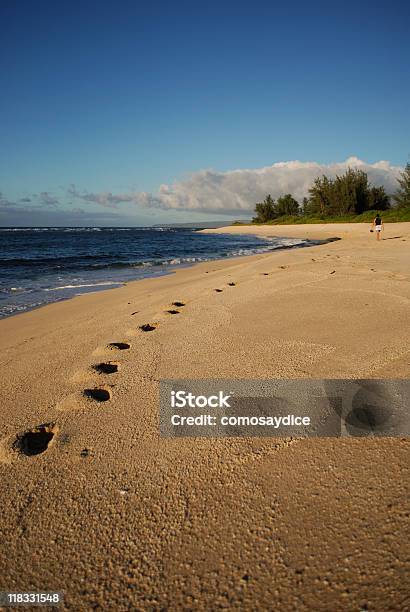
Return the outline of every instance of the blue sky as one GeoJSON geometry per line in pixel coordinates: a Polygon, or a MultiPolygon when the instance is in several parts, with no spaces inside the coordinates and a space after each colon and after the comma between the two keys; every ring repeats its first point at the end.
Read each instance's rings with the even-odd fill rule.
{"type": "MultiPolygon", "coordinates": [[[[140,224],[209,218],[216,185],[232,170],[257,169],[292,160],[329,165],[354,155],[369,164],[386,159],[393,166],[405,165],[410,153],[409,6],[407,2],[298,2],[278,4],[271,2],[165,2],[91,1],[2,0],[0,7],[1,36],[0,41],[0,189],[0,224],[73,224],[140,224]],[[158,197],[161,184],[180,194],[179,200],[158,197]],[[202,193],[194,202],[187,193],[193,176],[202,193]],[[211,192],[206,183],[213,169],[211,192]]],[[[215,208],[215,219],[226,213],[224,207],[215,208]]]]}

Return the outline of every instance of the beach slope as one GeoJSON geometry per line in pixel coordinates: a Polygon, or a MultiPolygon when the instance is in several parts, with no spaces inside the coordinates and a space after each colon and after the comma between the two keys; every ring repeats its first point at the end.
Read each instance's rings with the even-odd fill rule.
{"type": "Polygon", "coordinates": [[[410,223],[388,224],[379,244],[366,224],[236,227],[205,231],[254,233],[259,235],[341,240],[315,246],[199,264],[164,277],[133,282],[122,288],[83,296],[0,321],[1,408],[0,457],[1,534],[0,573],[2,590],[63,590],[66,610],[190,609],[291,610],[404,610],[407,595],[405,530],[408,523],[408,440],[398,438],[372,439],[161,439],[158,430],[158,381],[165,378],[409,378],[410,366],[410,223]],[[35,450],[46,450],[35,455],[28,431],[45,424],[35,450]]]}

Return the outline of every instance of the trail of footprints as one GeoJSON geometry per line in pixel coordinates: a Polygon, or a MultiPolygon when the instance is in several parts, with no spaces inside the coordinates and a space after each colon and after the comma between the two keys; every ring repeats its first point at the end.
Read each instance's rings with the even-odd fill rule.
{"type": "MultiPolygon", "coordinates": [[[[50,422],[37,426],[17,435],[12,445],[12,449],[16,452],[30,457],[44,453],[55,438],[59,431],[58,425],[54,422],[50,422]]],[[[99,404],[109,401],[112,396],[112,391],[109,385],[101,385],[95,387],[87,388],[82,391],[84,397],[99,404]]],[[[119,372],[120,364],[116,361],[109,360],[92,365],[92,369],[101,375],[108,376],[119,372]]],[[[116,351],[130,350],[131,346],[129,342],[111,342],[105,347],[109,350],[116,351]]],[[[169,309],[164,312],[170,315],[176,315],[181,313],[180,309],[184,307],[186,303],[179,301],[174,301],[169,309]]],[[[158,325],[157,323],[147,323],[139,326],[139,330],[144,333],[155,331],[158,325]]],[[[80,456],[84,458],[92,455],[92,450],[85,448],[80,452],[80,456]]],[[[236,286],[236,282],[230,281],[226,285],[232,288],[236,286]]],[[[215,287],[214,292],[218,293],[222,293],[223,289],[215,287]]],[[[140,311],[133,311],[130,316],[136,315],[140,311]]],[[[270,272],[263,272],[262,275],[269,276],[270,272]]],[[[282,269],[287,269],[288,266],[278,266],[282,269]]],[[[330,275],[336,272],[331,270],[330,275]]]]}
{"type": "MultiPolygon", "coordinates": [[[[13,451],[29,457],[39,455],[45,452],[53,442],[59,431],[58,425],[54,422],[50,422],[36,426],[22,433],[17,434],[12,445],[13,451]]],[[[109,385],[104,384],[84,389],[82,393],[83,397],[98,404],[109,401],[112,397],[112,389],[109,385]]],[[[92,369],[100,375],[107,376],[118,373],[120,369],[120,365],[118,361],[108,360],[91,365],[92,369]]],[[[131,343],[121,341],[119,342],[112,342],[106,345],[107,350],[118,352],[131,349],[131,343]]],[[[180,309],[184,307],[185,303],[181,301],[174,301],[169,309],[164,312],[170,315],[176,315],[181,313],[180,309]]],[[[143,333],[153,332],[157,329],[158,323],[147,323],[139,326],[139,330],[143,333]]],[[[90,449],[85,448],[79,453],[82,458],[89,457],[92,453],[90,449]]],[[[231,281],[226,284],[231,287],[236,286],[236,283],[231,281]]],[[[223,289],[218,288],[213,291],[220,293],[223,289]]],[[[130,317],[138,313],[138,311],[131,313],[130,317]]]]}

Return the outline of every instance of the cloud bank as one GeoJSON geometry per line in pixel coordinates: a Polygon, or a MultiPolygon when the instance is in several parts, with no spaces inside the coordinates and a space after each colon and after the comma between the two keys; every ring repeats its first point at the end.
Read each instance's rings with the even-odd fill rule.
{"type": "Polygon", "coordinates": [[[268,192],[275,198],[285,193],[290,193],[300,201],[308,194],[308,190],[315,178],[323,174],[332,177],[345,172],[349,167],[363,170],[368,173],[370,182],[377,186],[383,185],[389,195],[397,189],[397,178],[403,167],[391,165],[388,161],[379,161],[371,165],[355,157],[351,157],[342,163],[322,164],[311,162],[288,161],[257,169],[242,169],[224,172],[219,172],[212,170],[203,170],[192,174],[184,180],[177,181],[170,185],[161,185],[157,194],[138,192],[124,194],[100,193],[92,193],[77,190],[73,184],[69,190],[70,196],[88,202],[92,202],[107,208],[117,208],[123,202],[131,202],[141,207],[166,210],[235,215],[242,214],[249,215],[254,209],[255,202],[262,201],[268,192]]]}
{"type": "Polygon", "coordinates": [[[341,163],[323,164],[312,162],[288,161],[257,169],[241,169],[223,172],[211,170],[202,170],[169,185],[161,185],[157,193],[137,192],[122,193],[102,192],[93,192],[70,185],[65,194],[57,196],[49,191],[30,194],[13,201],[0,192],[0,225],[75,225],[114,224],[133,225],[137,222],[152,223],[157,211],[186,212],[191,220],[195,213],[215,215],[214,218],[230,216],[241,218],[251,218],[256,202],[261,201],[269,193],[275,198],[289,192],[301,202],[315,178],[324,174],[330,177],[344,173],[349,167],[366,171],[370,181],[375,186],[384,185],[388,194],[394,193],[398,186],[397,179],[403,168],[384,161],[369,164],[354,156],[341,163]]]}
{"type": "Polygon", "coordinates": [[[110,192],[90,193],[87,191],[79,191],[73,183],[68,188],[67,192],[72,198],[76,198],[86,202],[94,203],[106,208],[118,209],[120,203],[127,202],[135,202],[138,194],[119,194],[115,195],[110,192]]]}

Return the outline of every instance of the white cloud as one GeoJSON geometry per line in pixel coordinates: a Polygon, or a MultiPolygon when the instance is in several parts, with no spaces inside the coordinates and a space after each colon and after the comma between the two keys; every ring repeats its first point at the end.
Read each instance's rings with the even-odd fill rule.
{"type": "Polygon", "coordinates": [[[170,185],[161,185],[157,194],[139,192],[118,194],[106,193],[93,193],[77,190],[73,184],[69,190],[69,195],[86,202],[92,202],[107,208],[117,208],[122,203],[133,203],[144,208],[157,208],[165,210],[237,215],[242,213],[248,215],[254,210],[255,203],[262,200],[269,193],[275,198],[285,193],[290,193],[300,201],[308,194],[308,190],[315,178],[324,174],[333,177],[337,174],[343,174],[349,167],[365,170],[372,185],[383,185],[389,195],[397,189],[397,178],[402,167],[392,165],[387,161],[379,161],[373,164],[367,163],[355,157],[350,157],[344,162],[328,164],[295,161],[281,162],[257,169],[241,169],[224,172],[209,170],[202,170],[170,185]]]}
{"type": "Polygon", "coordinates": [[[367,172],[371,184],[384,186],[389,194],[397,189],[397,177],[402,168],[397,166],[392,166],[387,160],[369,164],[353,156],[343,162],[325,165],[314,162],[302,162],[298,161],[280,162],[258,169],[246,169],[223,172],[204,170],[193,174],[185,180],[176,182],[171,185],[161,185],[159,192],[155,197],[149,194],[140,194],[136,201],[145,206],[153,206],[166,209],[199,211],[203,212],[237,214],[241,212],[248,213],[253,211],[255,203],[261,200],[269,193],[275,198],[285,193],[290,193],[300,201],[308,194],[308,190],[315,178],[323,174],[333,177],[346,171],[348,167],[361,169],[367,172]]]}

